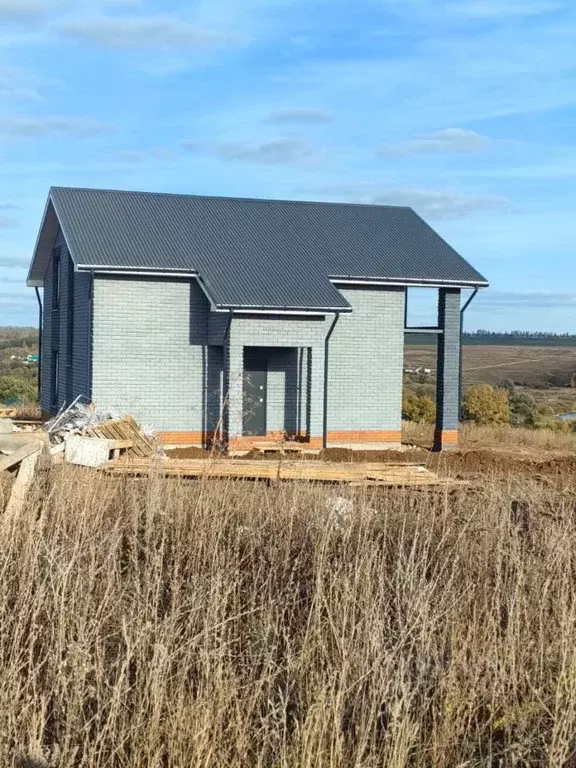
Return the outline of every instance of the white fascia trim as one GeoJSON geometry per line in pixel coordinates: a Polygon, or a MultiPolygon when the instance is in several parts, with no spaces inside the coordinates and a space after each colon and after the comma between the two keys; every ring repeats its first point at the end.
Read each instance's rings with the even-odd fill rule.
{"type": "MultiPolygon", "coordinates": [[[[49,207],[51,203],[51,196],[49,193],[44,209],[39,230],[36,239],[33,251],[33,257],[30,264],[27,277],[27,286],[34,287],[38,284],[38,281],[33,281],[29,279],[35,262],[40,242],[49,207]]],[[[40,281],[39,285],[43,287],[43,281],[40,281]]]]}
{"type": "Polygon", "coordinates": [[[43,281],[41,280],[33,280],[27,279],[26,284],[27,287],[43,287],[43,281]]]}
{"type": "Polygon", "coordinates": [[[179,277],[189,279],[195,279],[210,304],[212,311],[217,311],[216,306],[205,286],[196,272],[189,272],[151,271],[131,270],[125,270],[102,267],[97,269],[85,267],[84,265],[79,265],[78,268],[81,271],[90,271],[101,274],[116,275],[126,275],[138,277],[140,276],[163,277],[179,277]]]}
{"type": "Polygon", "coordinates": [[[333,278],[329,278],[333,284],[346,285],[384,286],[399,287],[405,287],[441,288],[450,287],[475,288],[488,287],[489,283],[466,283],[462,281],[427,282],[419,281],[402,281],[365,280],[360,280],[333,278]]]}
{"type": "Polygon", "coordinates": [[[294,310],[252,309],[226,309],[218,308],[214,310],[219,313],[230,314],[231,311],[235,315],[246,314],[281,315],[304,316],[316,316],[323,317],[327,314],[331,314],[337,312],[341,312],[341,310],[312,311],[300,310],[294,310]]]}
{"type": "Polygon", "coordinates": [[[53,207],[65,242],[71,259],[72,259],[75,273],[78,271],[78,264],[74,256],[73,251],[70,245],[70,241],[68,237],[64,227],[56,205],[51,192],[50,191],[49,200],[53,207]]]}
{"type": "Polygon", "coordinates": [[[139,269],[123,268],[118,268],[111,265],[105,265],[99,266],[78,264],[78,271],[90,271],[96,273],[132,275],[136,276],[141,275],[149,276],[190,277],[198,278],[198,273],[193,271],[163,270],[150,270],[144,271],[139,269]]]}

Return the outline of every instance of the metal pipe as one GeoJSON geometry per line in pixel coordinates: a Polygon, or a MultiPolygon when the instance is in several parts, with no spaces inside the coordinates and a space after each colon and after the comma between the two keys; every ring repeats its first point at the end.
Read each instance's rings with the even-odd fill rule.
{"type": "Polygon", "coordinates": [[[43,308],[38,286],[35,287],[35,291],[39,308],[39,341],[38,364],[38,383],[37,385],[38,399],[39,405],[41,400],[41,377],[42,355],[42,346],[43,324],[43,308]]]}
{"type": "Polygon", "coordinates": [[[329,366],[329,344],[331,336],[339,319],[340,313],[337,312],[329,330],[325,338],[325,350],[324,373],[324,381],[323,426],[323,448],[327,447],[328,415],[328,388],[329,366]]]}
{"type": "Polygon", "coordinates": [[[229,351],[229,340],[234,311],[233,309],[230,309],[223,342],[223,347],[224,351],[223,360],[224,369],[223,374],[222,429],[222,443],[227,448],[229,440],[230,414],[229,415],[230,405],[229,401],[230,393],[229,351]]]}
{"type": "Polygon", "coordinates": [[[463,327],[464,313],[476,296],[479,289],[475,288],[473,292],[468,299],[460,311],[460,333],[459,356],[459,398],[458,402],[459,406],[459,417],[461,421],[463,416],[462,407],[463,383],[463,327]]]}
{"type": "Polygon", "coordinates": [[[94,271],[91,271],[90,276],[90,281],[88,297],[89,304],[88,313],[88,321],[89,325],[88,332],[88,340],[89,346],[88,355],[87,376],[87,380],[86,384],[87,388],[87,398],[88,403],[92,403],[93,383],[92,379],[93,373],[93,331],[94,319],[93,315],[94,303],[94,284],[95,276],[94,271]]]}

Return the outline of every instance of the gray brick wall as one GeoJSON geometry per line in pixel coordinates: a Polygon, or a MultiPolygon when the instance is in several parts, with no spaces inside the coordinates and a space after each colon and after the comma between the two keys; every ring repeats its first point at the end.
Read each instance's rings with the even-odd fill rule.
{"type": "Polygon", "coordinates": [[[68,404],[79,395],[89,396],[90,320],[89,286],[91,277],[87,274],[74,273],[73,263],[61,231],[59,231],[53,249],[60,249],[60,284],[57,308],[54,308],[55,263],[54,257],[50,259],[44,281],[43,308],[42,364],[41,377],[41,407],[46,411],[53,412],[68,404]],[[59,358],[57,396],[56,398],[53,385],[54,357],[53,352],[57,352],[59,358]]]}
{"type": "MultiPolygon", "coordinates": [[[[300,419],[301,431],[316,436],[322,436],[323,414],[324,341],[330,323],[323,317],[305,318],[294,316],[253,315],[235,314],[231,323],[227,343],[227,387],[230,391],[227,430],[230,438],[242,436],[243,410],[243,348],[249,346],[287,348],[305,348],[306,352],[300,354],[300,360],[304,354],[308,360],[306,365],[301,364],[302,375],[296,419],[300,419]],[[313,374],[309,377],[307,372],[311,363],[313,374]],[[314,392],[310,396],[308,379],[314,392]]],[[[268,431],[276,431],[276,425],[284,419],[284,428],[292,431],[290,420],[294,418],[289,402],[281,406],[281,398],[272,390],[272,400],[269,393],[267,424],[268,431]]],[[[272,387],[281,387],[275,373],[272,369],[272,387]]]]}
{"type": "Polygon", "coordinates": [[[403,289],[341,286],[340,290],[353,308],[353,313],[340,316],[330,341],[329,350],[328,431],[346,431],[357,430],[376,431],[401,429],[402,383],[404,344],[404,311],[405,293],[403,289]]]}
{"type": "Polygon", "coordinates": [[[438,324],[445,331],[438,338],[437,387],[437,430],[457,430],[459,425],[459,381],[460,359],[460,313],[461,293],[459,289],[439,289],[438,324]]]}
{"type": "MultiPolygon", "coordinates": [[[[164,431],[200,431],[215,428],[221,416],[224,393],[229,391],[228,431],[231,438],[242,434],[243,347],[274,347],[269,360],[269,376],[267,428],[271,431],[289,429],[322,436],[324,413],[324,342],[334,317],[310,317],[234,314],[227,338],[228,314],[212,313],[204,294],[194,281],[171,279],[95,277],[94,281],[93,376],[93,400],[99,404],[133,412],[137,418],[164,431]],[[291,393],[287,390],[295,379],[300,383],[291,393]]],[[[341,316],[330,341],[330,380],[328,396],[328,431],[398,430],[401,426],[404,302],[403,290],[350,288],[341,289],[354,308],[353,316],[341,316]]]]}
{"type": "MultiPolygon", "coordinates": [[[[92,390],[94,401],[100,405],[130,412],[139,420],[163,431],[202,431],[204,427],[204,413],[207,408],[204,385],[208,378],[207,327],[209,306],[196,281],[171,279],[142,279],[97,276],[94,281],[92,390]]],[[[218,378],[213,369],[209,375],[218,378]]]]}

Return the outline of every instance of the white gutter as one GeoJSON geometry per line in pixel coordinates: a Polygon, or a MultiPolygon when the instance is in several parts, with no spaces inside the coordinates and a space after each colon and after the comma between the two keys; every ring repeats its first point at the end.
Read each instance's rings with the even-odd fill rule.
{"type": "Polygon", "coordinates": [[[333,284],[344,285],[386,286],[401,287],[423,287],[427,288],[458,287],[487,287],[490,285],[486,282],[450,281],[447,280],[442,282],[434,281],[420,281],[408,279],[393,279],[389,280],[383,279],[374,279],[370,278],[364,279],[357,279],[330,277],[329,279],[333,284]]]}

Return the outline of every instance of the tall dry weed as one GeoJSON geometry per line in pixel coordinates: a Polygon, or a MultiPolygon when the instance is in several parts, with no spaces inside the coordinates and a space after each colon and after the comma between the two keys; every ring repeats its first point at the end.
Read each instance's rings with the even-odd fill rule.
{"type": "Polygon", "coordinates": [[[576,746],[576,528],[573,491],[568,487],[542,488],[522,480],[493,481],[480,490],[343,490],[303,483],[266,486],[252,483],[117,479],[67,467],[44,476],[28,506],[17,518],[0,517],[0,766],[179,768],[206,766],[289,768],[375,766],[570,766],[576,746]],[[335,493],[344,493],[354,506],[351,515],[331,510],[335,493]]]}

